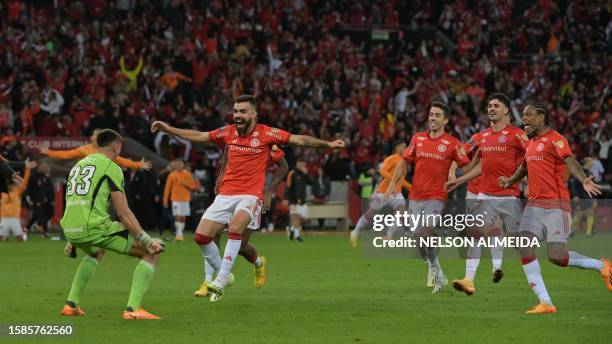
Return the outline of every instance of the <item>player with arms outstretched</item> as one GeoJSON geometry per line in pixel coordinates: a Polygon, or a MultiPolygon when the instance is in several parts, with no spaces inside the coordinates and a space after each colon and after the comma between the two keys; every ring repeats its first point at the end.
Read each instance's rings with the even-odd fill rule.
{"type": "MultiPolygon", "coordinates": [[[[608,290],[612,292],[612,264],[606,259],[596,260],[568,250],[567,240],[571,232],[571,218],[568,186],[565,179],[566,169],[581,183],[584,189],[591,197],[601,194],[600,187],[593,182],[593,177],[586,177],[581,167],[573,157],[568,141],[561,135],[549,127],[550,116],[545,106],[540,104],[533,104],[525,107],[522,117],[525,131],[531,138],[527,146],[524,161],[511,177],[501,176],[498,181],[500,186],[509,188],[524,177],[528,176],[528,186],[529,190],[528,203],[524,210],[520,227],[520,235],[525,237],[546,240],[549,260],[556,265],[563,267],[571,266],[598,271],[607,286],[608,290]]],[[[554,313],[558,310],[553,304],[545,286],[534,247],[519,248],[524,271],[532,290],[539,299],[539,304],[525,312],[531,314],[554,313]]]]}
{"type": "Polygon", "coordinates": [[[163,122],[157,121],[152,124],[152,131],[162,131],[195,142],[209,142],[228,145],[228,157],[224,177],[220,186],[220,191],[213,203],[205,212],[197,228],[194,238],[213,269],[218,272],[214,281],[208,285],[208,290],[220,296],[214,300],[220,300],[224,293],[224,289],[232,279],[231,271],[241,246],[243,231],[247,228],[257,229],[263,201],[265,173],[270,157],[271,147],[275,144],[286,144],[319,148],[341,149],[346,144],[341,140],[330,142],[304,135],[293,135],[288,132],[257,123],[256,100],[254,96],[242,95],[235,100],[233,111],[234,124],[219,128],[210,132],[174,128],[163,122]],[[226,225],[228,229],[228,239],[222,259],[220,259],[218,247],[212,240],[226,225]]]}
{"type": "Polygon", "coordinates": [[[66,237],[70,244],[86,253],[78,268],[67,300],[61,314],[65,316],[80,316],[85,314],[79,306],[80,294],[94,274],[98,264],[106,250],[139,258],[139,262],[135,268],[131,290],[126,309],[123,314],[125,320],[140,319],[161,319],[141,308],[142,299],[153,277],[160,253],[164,251],[165,247],[162,242],[149,236],[141,227],[137,219],[129,208],[125,194],[123,173],[117,164],[113,162],[121,150],[123,138],[116,132],[107,128],[99,132],[96,139],[98,153],[92,154],[81,160],[71,169],[66,188],[66,209],[60,223],[66,237]],[[121,222],[112,222],[109,213],[110,200],[111,200],[121,222]]]}
{"type": "MultiPolygon", "coordinates": [[[[421,213],[424,217],[441,214],[448,196],[444,185],[448,178],[450,166],[454,160],[459,167],[471,168],[470,161],[467,157],[464,148],[458,139],[445,132],[445,125],[449,122],[450,110],[447,104],[435,100],[430,107],[428,118],[429,131],[416,133],[412,138],[408,147],[405,151],[385,194],[388,199],[395,192],[397,183],[406,172],[408,162],[413,161],[415,165],[411,191],[409,197],[409,213],[416,215],[421,213]]],[[[448,282],[438,260],[437,249],[423,246],[419,246],[419,250],[428,267],[427,287],[433,287],[433,293],[439,293],[448,282]]],[[[421,237],[434,236],[434,227],[440,224],[430,224],[430,226],[415,226],[411,228],[421,237]]]]}
{"type": "MultiPolygon", "coordinates": [[[[402,212],[406,210],[406,202],[401,190],[403,188],[410,189],[411,185],[405,180],[406,170],[400,177],[400,181],[395,187],[394,192],[389,198],[385,198],[385,194],[394,175],[395,171],[402,159],[402,155],[406,147],[406,143],[399,141],[395,141],[392,146],[393,153],[384,160],[380,172],[382,179],[377,188],[370,198],[370,203],[369,207],[366,211],[359,219],[354,229],[350,233],[350,243],[352,247],[356,247],[359,235],[362,230],[368,227],[374,215],[383,208],[387,206],[396,211],[402,212]]],[[[387,235],[391,237],[395,229],[395,225],[388,229],[387,235]]]]}

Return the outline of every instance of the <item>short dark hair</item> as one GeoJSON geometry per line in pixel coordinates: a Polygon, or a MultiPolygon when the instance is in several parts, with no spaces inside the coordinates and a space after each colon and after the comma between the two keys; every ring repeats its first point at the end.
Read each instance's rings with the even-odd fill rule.
{"type": "Polygon", "coordinates": [[[123,142],[123,138],[122,137],[119,133],[114,130],[110,129],[103,129],[98,132],[98,133],[96,137],[96,142],[99,148],[100,147],[104,147],[109,145],[117,141],[123,142]]]}
{"type": "Polygon", "coordinates": [[[450,110],[449,106],[445,103],[441,101],[433,101],[430,106],[430,108],[432,107],[436,107],[442,109],[444,117],[447,118],[451,117],[450,116],[450,110]]]}
{"type": "Polygon", "coordinates": [[[536,111],[536,113],[541,114],[545,115],[544,116],[545,125],[550,125],[550,114],[546,105],[546,104],[539,102],[533,102],[529,104],[529,105],[533,106],[536,111]]]}
{"type": "Polygon", "coordinates": [[[245,102],[249,102],[255,109],[257,105],[256,98],[256,96],[244,94],[237,97],[234,102],[237,103],[245,102]]]}
{"type": "Polygon", "coordinates": [[[511,108],[511,104],[510,100],[505,94],[501,93],[497,92],[499,93],[492,93],[489,97],[487,101],[487,103],[488,103],[493,100],[497,100],[504,104],[508,109],[508,114],[510,114],[511,108]]]}
{"type": "Polygon", "coordinates": [[[393,142],[391,147],[393,152],[394,150],[395,152],[396,147],[404,143],[406,143],[402,140],[397,140],[393,142]]]}

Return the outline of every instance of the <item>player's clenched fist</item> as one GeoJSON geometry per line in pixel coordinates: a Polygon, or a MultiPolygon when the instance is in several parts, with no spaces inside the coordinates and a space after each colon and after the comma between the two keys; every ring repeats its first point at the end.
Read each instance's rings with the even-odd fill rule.
{"type": "Polygon", "coordinates": [[[344,141],[340,139],[327,143],[329,144],[329,148],[336,149],[340,149],[345,148],[346,145],[344,141]]]}
{"type": "Polygon", "coordinates": [[[502,176],[498,178],[498,182],[500,187],[504,188],[508,188],[512,185],[510,182],[508,177],[502,176]]]}
{"type": "Polygon", "coordinates": [[[147,233],[143,231],[137,237],[137,241],[146,249],[149,254],[157,254],[165,252],[165,244],[161,239],[155,238],[150,237],[147,233]]]}
{"type": "Polygon", "coordinates": [[[167,132],[169,127],[170,127],[168,124],[162,121],[156,121],[152,123],[151,127],[151,131],[154,132],[158,131],[167,132]]]}

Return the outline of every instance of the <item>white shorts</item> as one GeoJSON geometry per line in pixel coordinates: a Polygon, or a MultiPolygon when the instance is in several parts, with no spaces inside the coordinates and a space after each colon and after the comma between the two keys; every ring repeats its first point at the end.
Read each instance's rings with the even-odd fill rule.
{"type": "Polygon", "coordinates": [[[290,215],[298,215],[302,217],[302,218],[306,218],[307,214],[308,208],[306,204],[291,204],[289,208],[290,215]]]}
{"type": "Polygon", "coordinates": [[[550,209],[531,206],[526,206],[524,210],[522,220],[520,224],[521,231],[527,231],[536,235],[539,240],[545,240],[548,242],[559,242],[566,243],[571,231],[572,218],[570,212],[559,209],[550,209]]]}
{"type": "Polygon", "coordinates": [[[5,237],[9,237],[11,234],[15,236],[20,236],[24,234],[22,228],[21,223],[19,218],[2,218],[0,221],[0,236],[5,237]]]}
{"type": "Polygon", "coordinates": [[[175,216],[184,216],[186,217],[190,216],[190,202],[184,202],[172,201],[172,215],[175,216]]]}
{"type": "Polygon", "coordinates": [[[370,206],[373,210],[377,211],[387,206],[391,208],[396,209],[401,206],[405,206],[406,202],[401,192],[394,193],[387,199],[384,198],[384,193],[376,192],[372,194],[370,201],[370,206]]]}
{"type": "Polygon", "coordinates": [[[233,195],[229,196],[221,195],[217,195],[215,198],[213,203],[207,209],[201,218],[224,224],[228,224],[234,216],[239,210],[244,210],[249,214],[251,221],[246,227],[253,230],[259,229],[260,223],[260,217],[263,205],[263,201],[252,195],[233,195]]]}
{"type": "Polygon", "coordinates": [[[440,217],[438,216],[428,219],[427,216],[437,215],[441,215],[444,209],[444,203],[440,200],[426,200],[420,201],[414,200],[410,200],[408,210],[411,215],[415,215],[421,214],[426,222],[420,221],[416,224],[413,224],[414,231],[416,232],[422,227],[421,225],[425,223],[425,227],[433,228],[441,225],[438,221],[440,217]]]}
{"type": "Polygon", "coordinates": [[[520,200],[513,196],[494,196],[483,193],[478,193],[478,200],[473,209],[472,214],[484,214],[484,229],[490,229],[497,222],[502,221],[505,231],[509,233],[518,233],[521,220],[521,209],[520,200]]]}
{"type": "Polygon", "coordinates": [[[473,193],[467,190],[466,195],[466,204],[465,202],[466,208],[466,213],[468,214],[472,214],[474,210],[477,203],[477,200],[478,194],[473,193]]]}

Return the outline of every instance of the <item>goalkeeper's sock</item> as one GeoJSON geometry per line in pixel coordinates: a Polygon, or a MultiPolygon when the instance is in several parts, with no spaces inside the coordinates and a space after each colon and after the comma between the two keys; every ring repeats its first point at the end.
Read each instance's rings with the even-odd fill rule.
{"type": "Polygon", "coordinates": [[[145,260],[140,260],[136,267],[134,271],[132,285],[127,305],[129,307],[133,310],[138,310],[141,306],[142,300],[144,295],[147,290],[154,275],[155,271],[155,267],[151,264],[145,260]]]}
{"type": "Polygon", "coordinates": [[[81,262],[78,267],[72,285],[67,301],[72,302],[77,306],[80,300],[80,295],[83,290],[90,280],[94,274],[96,270],[98,264],[98,260],[88,255],[86,255],[81,262]]]}

